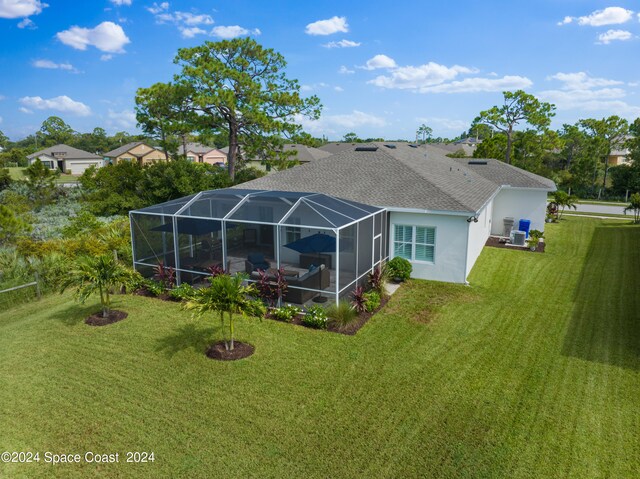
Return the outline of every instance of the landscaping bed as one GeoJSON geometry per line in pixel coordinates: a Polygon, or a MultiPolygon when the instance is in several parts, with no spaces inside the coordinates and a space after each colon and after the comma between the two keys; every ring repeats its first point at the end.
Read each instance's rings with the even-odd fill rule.
{"type": "Polygon", "coordinates": [[[86,318],[85,323],[91,326],[104,326],[118,322],[126,318],[129,315],[126,312],[117,310],[111,310],[105,318],[102,312],[97,312],[93,314],[86,318]]]}
{"type": "MultiPolygon", "coordinates": [[[[512,250],[525,251],[531,251],[528,246],[516,246],[501,242],[499,237],[490,236],[484,246],[499,248],[503,248],[512,250]]],[[[540,241],[538,244],[534,252],[539,253],[543,253],[545,250],[545,242],[540,241]]]]}

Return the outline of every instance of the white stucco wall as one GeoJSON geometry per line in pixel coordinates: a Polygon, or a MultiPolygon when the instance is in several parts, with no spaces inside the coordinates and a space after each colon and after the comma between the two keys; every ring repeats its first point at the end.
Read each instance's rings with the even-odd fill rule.
{"type": "Polygon", "coordinates": [[[527,219],[531,220],[531,229],[536,229],[544,232],[546,209],[547,190],[542,190],[519,188],[508,188],[504,187],[493,200],[493,218],[491,232],[492,234],[501,235],[503,231],[504,227],[503,221],[504,217],[514,217],[514,228],[517,230],[519,219],[527,219]]]}
{"type": "Polygon", "coordinates": [[[465,278],[470,272],[477,259],[481,253],[484,246],[491,232],[493,220],[493,199],[485,206],[477,216],[479,221],[469,223],[468,234],[468,239],[467,256],[465,278]]]}
{"type": "Polygon", "coordinates": [[[413,269],[412,277],[422,279],[460,283],[464,283],[466,279],[465,262],[467,256],[468,226],[465,216],[396,212],[390,212],[389,248],[390,258],[393,258],[393,241],[395,225],[427,226],[436,228],[435,252],[434,263],[412,262],[413,269]]]}

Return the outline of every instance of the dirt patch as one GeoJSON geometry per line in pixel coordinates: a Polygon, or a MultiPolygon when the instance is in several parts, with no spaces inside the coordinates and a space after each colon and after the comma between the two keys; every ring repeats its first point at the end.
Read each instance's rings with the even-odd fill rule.
{"type": "MultiPolygon", "coordinates": [[[[508,245],[505,243],[500,242],[500,238],[496,237],[490,237],[485,244],[485,246],[499,248],[503,248],[512,250],[529,251],[531,249],[527,246],[518,246],[508,245]]],[[[539,242],[535,251],[533,252],[542,253],[545,251],[545,242],[539,242]]]]}
{"type": "Polygon", "coordinates": [[[126,318],[129,315],[126,312],[117,310],[111,310],[107,317],[103,317],[102,311],[95,313],[90,316],[86,318],[85,323],[91,326],[104,326],[118,322],[126,318]]]}
{"type": "Polygon", "coordinates": [[[242,359],[250,356],[254,353],[255,347],[250,344],[237,341],[234,341],[234,350],[226,350],[224,341],[219,341],[209,346],[206,352],[207,357],[212,359],[225,361],[242,359]]]}
{"type": "Polygon", "coordinates": [[[156,297],[153,293],[146,288],[144,287],[143,287],[134,291],[134,294],[139,296],[148,297],[156,297]]]}

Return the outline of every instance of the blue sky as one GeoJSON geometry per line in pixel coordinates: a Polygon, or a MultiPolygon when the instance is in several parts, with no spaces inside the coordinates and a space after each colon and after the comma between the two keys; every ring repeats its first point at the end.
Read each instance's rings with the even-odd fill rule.
{"type": "Polygon", "coordinates": [[[337,140],[352,130],[362,137],[412,138],[421,122],[432,127],[436,136],[455,136],[465,130],[479,111],[501,102],[501,91],[521,88],[558,106],[554,127],[586,117],[601,117],[615,114],[632,119],[640,116],[640,1],[609,2],[577,0],[454,2],[424,1],[326,1],[322,2],[237,0],[233,2],[196,1],[94,0],[85,2],[66,0],[0,0],[0,63],[3,72],[0,84],[0,130],[15,140],[35,131],[47,116],[59,115],[77,131],[89,131],[98,125],[110,131],[135,131],[134,98],[136,88],[171,79],[176,70],[172,62],[178,48],[198,45],[203,42],[247,34],[284,55],[288,62],[287,75],[300,81],[304,93],[319,95],[325,108],[319,122],[303,122],[308,132],[337,140]]]}

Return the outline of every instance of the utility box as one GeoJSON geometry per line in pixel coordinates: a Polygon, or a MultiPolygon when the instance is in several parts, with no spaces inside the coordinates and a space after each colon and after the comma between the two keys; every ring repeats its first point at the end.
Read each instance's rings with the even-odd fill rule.
{"type": "Polygon", "coordinates": [[[520,246],[525,246],[526,234],[524,231],[521,231],[517,230],[513,232],[513,245],[520,246]]]}
{"type": "Polygon", "coordinates": [[[503,237],[505,237],[509,238],[511,235],[512,230],[514,225],[514,218],[512,217],[505,217],[503,220],[504,228],[503,233],[503,237]]]}

